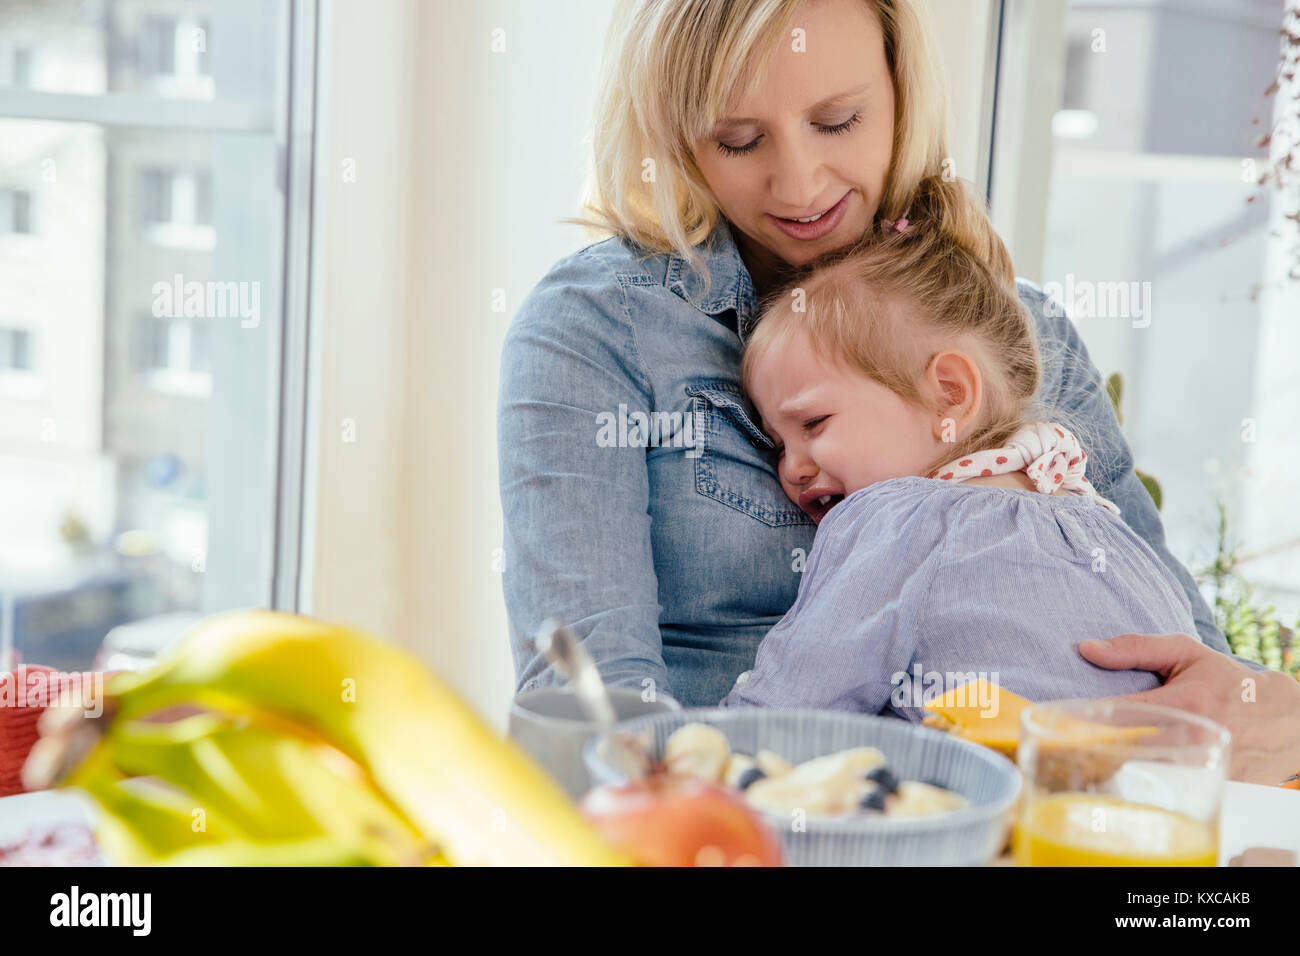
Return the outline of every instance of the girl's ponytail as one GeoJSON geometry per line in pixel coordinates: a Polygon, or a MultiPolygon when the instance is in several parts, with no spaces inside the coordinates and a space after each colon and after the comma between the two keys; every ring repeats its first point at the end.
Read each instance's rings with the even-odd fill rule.
{"type": "Polygon", "coordinates": [[[1015,289],[1015,270],[1008,250],[992,226],[984,204],[963,180],[946,178],[942,175],[933,175],[924,178],[919,182],[906,217],[908,228],[917,228],[949,239],[985,265],[993,275],[1005,281],[1010,288],[1015,289]]]}

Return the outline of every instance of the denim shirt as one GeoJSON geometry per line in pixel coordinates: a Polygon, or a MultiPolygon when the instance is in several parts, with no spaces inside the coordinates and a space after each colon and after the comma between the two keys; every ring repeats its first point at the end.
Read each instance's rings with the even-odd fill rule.
{"type": "MultiPolygon", "coordinates": [[[[608,683],[667,693],[686,706],[714,705],[730,691],[739,674],[753,666],[759,641],[793,604],[817,527],[780,489],[774,452],[740,386],[741,347],[758,317],[758,299],[727,222],[722,219],[701,246],[710,285],[678,255],[652,252],[621,238],[607,239],[561,259],[523,301],[506,336],[501,365],[498,417],[499,474],[504,520],[503,580],[518,691],[560,682],[532,645],[536,630],[549,617],[573,625],[608,683]]],[[[1158,512],[1138,477],[1109,399],[1073,324],[1060,308],[1045,308],[1045,292],[1021,279],[1020,296],[1035,320],[1044,364],[1043,397],[1091,428],[1087,478],[1172,571],[1187,593],[1201,640],[1224,653],[1228,646],[1188,571],[1168,552],[1158,512]]]]}

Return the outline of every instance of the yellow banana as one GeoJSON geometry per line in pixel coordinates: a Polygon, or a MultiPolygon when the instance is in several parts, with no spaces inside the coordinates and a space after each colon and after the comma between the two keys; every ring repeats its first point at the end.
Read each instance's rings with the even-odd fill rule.
{"type": "Polygon", "coordinates": [[[193,808],[219,815],[251,839],[268,839],[277,834],[290,838],[319,835],[319,828],[288,799],[292,793],[280,777],[270,772],[262,733],[253,729],[245,733],[261,746],[258,760],[239,766],[222,751],[219,730],[230,722],[217,714],[206,714],[171,723],[116,720],[103,741],[115,769],[129,777],[154,777],[182,787],[193,808]]]}
{"type": "Polygon", "coordinates": [[[182,794],[132,779],[92,786],[90,791],[102,808],[96,837],[105,855],[115,863],[127,866],[171,865],[176,866],[340,866],[373,864],[374,858],[328,835],[266,843],[250,842],[235,838],[215,824],[212,814],[205,820],[206,830],[194,831],[190,801],[182,794]]]}
{"type": "Polygon", "coordinates": [[[210,713],[171,723],[147,723],[136,720],[116,720],[103,744],[116,770],[131,776],[154,776],[182,790],[195,811],[216,815],[228,831],[236,831],[240,840],[257,845],[330,836],[341,845],[365,854],[378,863],[423,863],[431,851],[416,829],[374,791],[361,769],[333,748],[289,734],[273,733],[258,725],[240,725],[210,713]]]}
{"type": "MultiPolygon", "coordinates": [[[[111,764],[130,774],[154,774],[164,764],[183,787],[197,786],[218,825],[266,859],[287,858],[294,844],[323,860],[342,858],[463,865],[610,865],[629,861],[602,841],[558,785],[520,749],[503,739],[413,658],[397,648],[352,630],[270,610],[224,613],[200,623],[165,660],[146,674],[121,674],[107,682],[113,725],[89,765],[111,764]],[[150,736],[137,720],[176,704],[196,705],[249,721],[243,728],[212,720],[150,736]]],[[[210,859],[222,852],[216,841],[169,841],[156,849],[160,856],[210,859]]],[[[98,801],[117,784],[99,779],[90,790],[98,801]]],[[[78,771],[69,782],[83,784],[88,775],[78,771]]]]}
{"type": "Polygon", "coordinates": [[[122,780],[101,755],[96,754],[79,770],[77,782],[101,807],[97,838],[103,851],[114,862],[128,866],[151,865],[198,846],[218,844],[229,834],[215,818],[205,830],[197,831],[193,828],[192,802],[176,791],[140,779],[122,780]]]}

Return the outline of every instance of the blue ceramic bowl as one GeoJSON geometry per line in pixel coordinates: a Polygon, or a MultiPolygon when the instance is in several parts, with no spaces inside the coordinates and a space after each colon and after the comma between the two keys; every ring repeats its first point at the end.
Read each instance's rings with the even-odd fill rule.
{"type": "MultiPolygon", "coordinates": [[[[855,747],[877,746],[900,779],[929,782],[964,795],[970,806],[932,817],[896,818],[864,815],[840,818],[808,816],[799,827],[786,816],[762,813],[782,841],[789,866],[888,866],[987,865],[1005,846],[1021,787],[1021,775],[1013,763],[1000,754],[948,734],[898,719],[830,711],[752,708],[694,708],[625,720],[611,731],[650,731],[652,758],[660,759],[668,737],[683,724],[698,722],[715,727],[725,734],[733,750],[753,755],[759,749],[771,750],[793,763],[855,747]]],[[[624,775],[600,757],[604,736],[599,734],[588,741],[584,754],[594,785],[622,781],[624,775]]]]}

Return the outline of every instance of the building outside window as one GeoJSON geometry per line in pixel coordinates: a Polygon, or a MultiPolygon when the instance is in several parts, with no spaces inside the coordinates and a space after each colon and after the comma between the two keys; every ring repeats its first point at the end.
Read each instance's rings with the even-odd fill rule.
{"type": "Polygon", "coordinates": [[[284,402],[280,374],[306,354],[286,348],[285,259],[304,254],[305,202],[289,203],[285,191],[309,169],[300,159],[286,176],[292,95],[313,94],[289,79],[292,44],[314,57],[313,34],[294,29],[294,0],[110,0],[102,3],[50,0],[0,6],[0,405],[0,500],[23,502],[23,507],[0,509],[0,653],[10,646],[19,659],[67,669],[89,669],[107,631],[128,622],[175,621],[232,607],[273,604],[279,567],[294,548],[277,521],[284,402]],[[236,290],[232,299],[204,294],[159,309],[159,288],[236,290]]]}
{"type": "Polygon", "coordinates": [[[31,331],[24,329],[0,327],[0,373],[14,371],[29,372],[34,370],[34,364],[31,331]]]}
{"type": "Polygon", "coordinates": [[[9,188],[0,190],[0,234],[9,234],[30,235],[32,231],[32,194],[26,190],[9,188]]]}

